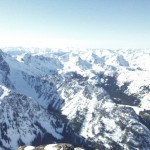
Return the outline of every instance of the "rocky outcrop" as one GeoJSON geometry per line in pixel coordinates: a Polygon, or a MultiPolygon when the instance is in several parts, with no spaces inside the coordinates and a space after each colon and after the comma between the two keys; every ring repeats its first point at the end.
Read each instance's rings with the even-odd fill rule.
{"type": "Polygon", "coordinates": [[[56,144],[42,145],[37,147],[31,146],[22,146],[17,149],[20,150],[27,150],[25,149],[30,150],[86,150],[82,148],[77,147],[79,148],[75,148],[73,145],[64,143],[59,143],[61,144],[56,144]]]}

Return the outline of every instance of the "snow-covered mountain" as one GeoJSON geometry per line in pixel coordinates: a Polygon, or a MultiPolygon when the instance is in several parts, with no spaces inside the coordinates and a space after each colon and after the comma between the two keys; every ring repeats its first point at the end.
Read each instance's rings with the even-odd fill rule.
{"type": "Polygon", "coordinates": [[[128,150],[133,149],[144,150],[148,150],[150,146],[150,58],[150,50],[115,50],[91,49],[86,51],[76,50],[44,49],[35,48],[30,49],[22,48],[4,48],[0,53],[0,106],[1,116],[0,120],[1,126],[1,138],[0,145],[2,149],[9,149],[14,150],[20,145],[29,145],[46,144],[56,142],[68,142],[81,147],[82,146],[88,149],[123,149],[128,150]]]}

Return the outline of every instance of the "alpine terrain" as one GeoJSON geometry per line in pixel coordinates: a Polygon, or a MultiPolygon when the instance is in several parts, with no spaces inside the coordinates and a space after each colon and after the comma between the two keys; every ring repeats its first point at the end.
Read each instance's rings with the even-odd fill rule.
{"type": "Polygon", "coordinates": [[[17,150],[19,146],[37,146],[49,144],[62,143],[69,143],[76,147],[81,147],[87,150],[150,150],[150,51],[146,50],[120,49],[121,50],[89,49],[85,50],[75,49],[71,50],[51,49],[29,48],[15,47],[17,48],[3,48],[0,52],[0,150],[17,150]]]}

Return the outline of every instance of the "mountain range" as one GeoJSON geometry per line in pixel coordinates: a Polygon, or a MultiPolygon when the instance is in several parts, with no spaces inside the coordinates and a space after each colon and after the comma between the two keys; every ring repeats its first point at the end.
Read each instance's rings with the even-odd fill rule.
{"type": "Polygon", "coordinates": [[[101,49],[88,49],[84,50],[76,49],[56,49],[24,48],[20,47],[10,48],[3,48],[0,52],[0,148],[3,150],[16,150],[19,146],[26,145],[31,145],[35,146],[58,143],[69,143],[77,147],[82,147],[88,150],[98,150],[102,149],[107,150],[150,150],[150,50],[136,49],[121,49],[117,50],[101,49]]]}

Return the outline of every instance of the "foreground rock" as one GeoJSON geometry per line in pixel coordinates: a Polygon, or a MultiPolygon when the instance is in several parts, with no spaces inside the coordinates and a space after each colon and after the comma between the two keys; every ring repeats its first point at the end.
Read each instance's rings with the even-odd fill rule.
{"type": "Polygon", "coordinates": [[[62,144],[56,144],[42,145],[37,147],[31,146],[22,146],[17,149],[19,150],[84,150],[86,149],[78,148],[74,148],[74,146],[70,144],[60,143],[62,144]]]}

